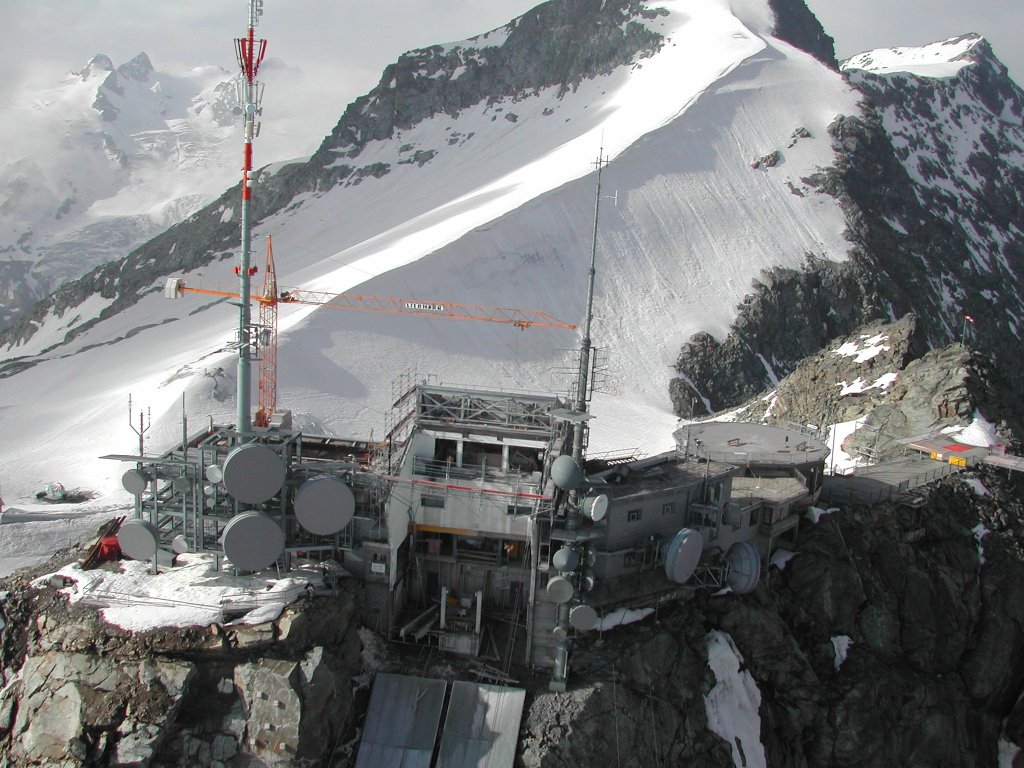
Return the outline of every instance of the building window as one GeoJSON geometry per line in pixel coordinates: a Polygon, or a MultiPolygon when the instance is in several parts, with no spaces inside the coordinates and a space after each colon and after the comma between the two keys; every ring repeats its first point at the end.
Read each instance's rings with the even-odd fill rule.
{"type": "Polygon", "coordinates": [[[507,505],[507,514],[510,516],[517,516],[530,515],[533,511],[533,507],[528,505],[507,505]]]}
{"type": "Polygon", "coordinates": [[[750,525],[755,527],[758,523],[759,513],[759,509],[754,509],[750,515],[750,525]]]}
{"type": "Polygon", "coordinates": [[[763,522],[766,525],[771,525],[773,518],[773,510],[769,509],[764,509],[763,522]]]}
{"type": "Polygon", "coordinates": [[[675,502],[669,502],[664,504],[662,510],[664,515],[674,514],[676,510],[675,509],[675,502]]]}
{"type": "Polygon", "coordinates": [[[627,512],[627,522],[632,522],[639,521],[642,517],[642,509],[632,509],[627,512]]]}
{"type": "Polygon", "coordinates": [[[623,561],[623,567],[636,567],[638,564],[638,553],[635,551],[629,551],[624,554],[623,561]]]}
{"type": "Polygon", "coordinates": [[[445,504],[444,496],[439,496],[425,495],[425,494],[421,496],[421,504],[423,507],[438,508],[444,508],[445,504]]]}

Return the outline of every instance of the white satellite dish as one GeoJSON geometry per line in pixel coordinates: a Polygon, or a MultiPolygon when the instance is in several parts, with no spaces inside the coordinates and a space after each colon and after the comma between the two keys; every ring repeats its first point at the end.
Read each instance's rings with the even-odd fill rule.
{"type": "Polygon", "coordinates": [[[326,475],[306,480],[295,495],[294,506],[296,517],[303,528],[311,533],[318,535],[332,535],[344,529],[353,518],[355,509],[355,498],[349,486],[336,477],[326,475]]]}
{"type": "Polygon", "coordinates": [[[700,560],[703,549],[703,538],[698,531],[684,527],[670,540],[665,551],[665,571],[667,578],[676,583],[682,584],[689,580],[693,574],[700,560]]]}
{"type": "Polygon", "coordinates": [[[752,542],[745,541],[734,544],[728,551],[725,558],[729,566],[729,571],[726,581],[727,585],[737,594],[747,594],[755,589],[760,580],[761,558],[756,546],[752,542]]]}
{"type": "Polygon", "coordinates": [[[552,566],[561,573],[574,571],[578,566],[580,562],[580,558],[578,552],[569,547],[562,547],[553,554],[551,561],[552,566]]]}
{"type": "Polygon", "coordinates": [[[598,617],[595,609],[588,605],[575,605],[570,611],[569,616],[570,624],[576,629],[580,631],[589,631],[594,629],[597,625],[598,621],[598,617]]]}
{"type": "Polygon", "coordinates": [[[117,533],[118,543],[121,551],[131,559],[144,561],[155,559],[159,540],[159,532],[155,525],[146,520],[140,519],[132,519],[123,523],[117,533]]]}
{"type": "Polygon", "coordinates": [[[587,495],[583,500],[582,509],[583,516],[595,522],[601,521],[607,514],[610,504],[610,498],[605,494],[587,495]]]}
{"type": "Polygon", "coordinates": [[[584,477],[582,469],[572,456],[568,454],[562,454],[553,461],[551,468],[551,478],[557,487],[569,491],[575,490],[582,484],[584,477]]]}
{"type": "Polygon", "coordinates": [[[572,599],[575,591],[570,581],[564,577],[560,576],[556,576],[549,579],[546,589],[547,598],[556,604],[563,604],[572,599]]]}
{"type": "Polygon", "coordinates": [[[185,536],[181,534],[177,534],[171,541],[171,549],[176,554],[183,554],[189,552],[191,548],[185,536]]]}
{"type": "Polygon", "coordinates": [[[138,496],[145,492],[149,482],[149,477],[142,471],[138,469],[130,469],[122,475],[122,484],[126,491],[135,496],[138,496]]]}
{"type": "Polygon", "coordinates": [[[249,443],[236,448],[228,455],[223,467],[223,482],[229,494],[241,503],[254,504],[265,502],[279,492],[284,483],[286,475],[286,466],[281,456],[269,446],[257,443],[249,443]]]}
{"type": "Polygon", "coordinates": [[[222,536],[223,551],[228,560],[237,568],[248,571],[259,571],[273,564],[284,551],[285,539],[283,531],[273,519],[262,512],[250,511],[235,516],[225,526],[222,536]]]}

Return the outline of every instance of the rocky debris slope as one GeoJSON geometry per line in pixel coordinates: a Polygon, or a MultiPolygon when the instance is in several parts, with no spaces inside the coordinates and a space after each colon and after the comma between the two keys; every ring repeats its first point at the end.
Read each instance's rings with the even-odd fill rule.
{"type": "Polygon", "coordinates": [[[104,623],[95,608],[69,604],[54,586],[31,587],[32,572],[22,572],[4,581],[3,687],[0,691],[0,763],[23,766],[214,766],[235,765],[292,766],[320,765],[336,749],[350,729],[353,716],[354,676],[360,668],[358,586],[343,580],[336,594],[308,598],[288,608],[276,621],[252,626],[220,624],[132,633],[104,623]]]}
{"type": "Polygon", "coordinates": [[[934,78],[907,73],[877,74],[848,67],[845,74],[865,95],[862,115],[839,116],[829,128],[839,161],[803,182],[838,199],[844,210],[851,247],[848,261],[839,264],[809,253],[803,270],[777,269],[761,275],[740,307],[732,332],[723,340],[697,333],[679,354],[677,390],[690,389],[715,410],[735,406],[793,370],[797,362],[867,322],[895,319],[913,311],[930,346],[942,347],[961,338],[964,313],[975,319],[972,345],[986,352],[1019,389],[1024,372],[1020,338],[1024,328],[1024,293],[1020,289],[1024,257],[1024,237],[1018,225],[1024,205],[1020,184],[1024,165],[1024,96],[984,40],[972,37],[970,50],[956,61],[962,65],[955,75],[934,78]]]}
{"type": "MultiPolygon", "coordinates": [[[[930,351],[921,320],[912,314],[897,321],[870,323],[832,342],[824,350],[808,357],[766,394],[751,399],[735,413],[735,419],[781,425],[811,425],[824,433],[828,425],[862,420],[843,446],[847,453],[881,457],[904,449],[900,439],[967,427],[980,418],[995,426],[999,443],[1015,443],[1024,432],[1024,410],[1010,385],[986,355],[958,343],[930,351]]],[[[676,409],[687,413],[690,406],[686,388],[676,388],[676,409]]]]}

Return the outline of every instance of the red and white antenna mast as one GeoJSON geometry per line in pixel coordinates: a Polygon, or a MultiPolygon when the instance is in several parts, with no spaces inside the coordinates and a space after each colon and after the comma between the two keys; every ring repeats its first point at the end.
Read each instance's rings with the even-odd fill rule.
{"type": "Polygon", "coordinates": [[[251,361],[253,357],[255,340],[250,307],[251,289],[250,282],[257,269],[250,267],[251,243],[250,211],[252,191],[252,141],[258,130],[257,117],[262,114],[262,84],[255,80],[266,51],[267,41],[255,38],[255,28],[263,11],[263,0],[249,0],[249,23],[246,37],[235,39],[236,52],[242,76],[239,91],[244,123],[244,148],[241,190],[241,248],[240,261],[236,269],[240,282],[240,310],[238,334],[237,412],[237,428],[240,443],[246,441],[251,431],[251,361]]]}

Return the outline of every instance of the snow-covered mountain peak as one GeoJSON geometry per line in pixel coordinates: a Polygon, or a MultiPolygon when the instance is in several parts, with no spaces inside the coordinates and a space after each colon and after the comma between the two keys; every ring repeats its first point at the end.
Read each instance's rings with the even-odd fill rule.
{"type": "Polygon", "coordinates": [[[0,251],[6,265],[0,268],[0,328],[35,299],[102,262],[123,257],[130,249],[193,211],[225,189],[237,177],[239,121],[230,113],[237,96],[229,74],[218,67],[200,67],[179,75],[157,70],[146,53],[140,53],[118,67],[106,54],[95,55],[85,66],[47,88],[22,92],[0,109],[0,153],[0,251]]]}
{"type": "Polygon", "coordinates": [[[978,53],[987,54],[987,43],[980,35],[969,33],[919,47],[904,47],[873,50],[856,55],[843,62],[841,66],[843,71],[861,70],[879,75],[905,73],[928,77],[943,78],[955,76],[964,67],[978,60],[978,53]]]}
{"type": "Polygon", "coordinates": [[[151,74],[155,71],[151,61],[146,53],[142,52],[127,62],[121,65],[117,68],[117,72],[123,77],[132,80],[144,82],[148,81],[151,74]]]}
{"type": "Polygon", "coordinates": [[[103,54],[97,54],[90,59],[90,61],[79,71],[71,73],[83,82],[87,82],[90,79],[98,75],[104,75],[114,70],[114,65],[111,59],[107,56],[103,54]]]}

